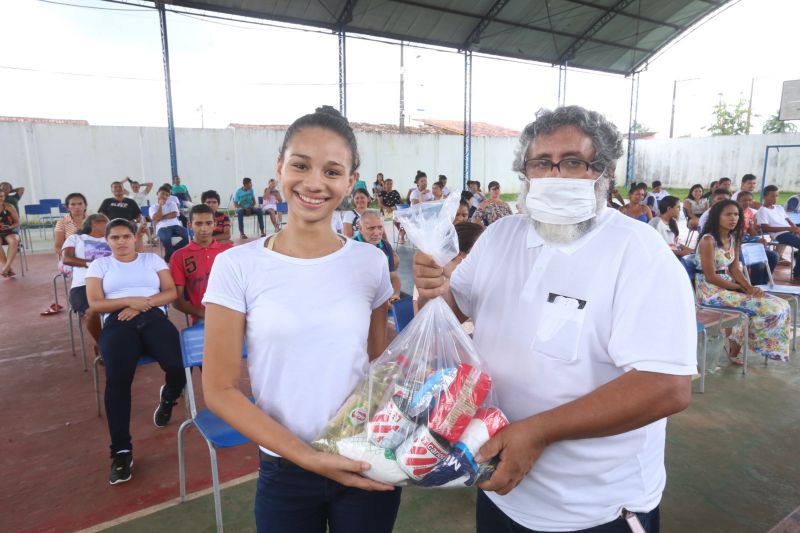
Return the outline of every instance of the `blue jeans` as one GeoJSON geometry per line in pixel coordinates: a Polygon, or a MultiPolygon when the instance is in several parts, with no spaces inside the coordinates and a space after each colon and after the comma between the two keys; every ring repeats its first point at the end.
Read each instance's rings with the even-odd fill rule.
{"type": "Polygon", "coordinates": [[[388,492],[371,492],[348,487],[282,460],[263,460],[264,454],[260,452],[262,457],[255,501],[256,530],[260,533],[366,533],[390,533],[393,528],[400,502],[401,488],[388,492]]]}
{"type": "Polygon", "coordinates": [[[165,249],[165,262],[169,263],[169,260],[171,256],[176,250],[189,244],[188,234],[187,230],[183,226],[177,225],[172,225],[158,229],[158,237],[165,249]],[[181,237],[181,241],[176,245],[172,245],[172,237],[174,236],[181,237]]]}
{"type": "Polygon", "coordinates": [[[238,226],[240,235],[244,234],[244,217],[253,215],[256,216],[260,232],[264,234],[264,218],[262,209],[258,207],[252,207],[250,208],[237,208],[236,212],[238,220],[238,226]]]}
{"type": "MultiPolygon", "coordinates": [[[[482,490],[478,490],[476,509],[476,533],[536,533],[535,531],[524,527],[515,522],[501,511],[485,494],[482,490]]],[[[572,533],[630,533],[631,529],[626,521],[621,517],[610,522],[589,528],[576,531],[572,533]]],[[[636,513],[646,533],[658,533],[660,529],[660,519],[659,506],[647,513],[636,513]]]]}
{"type": "Polygon", "coordinates": [[[775,240],[781,244],[784,244],[795,248],[794,253],[794,269],[792,276],[796,278],[800,277],[800,253],[800,237],[788,231],[777,236],[775,240]]]}

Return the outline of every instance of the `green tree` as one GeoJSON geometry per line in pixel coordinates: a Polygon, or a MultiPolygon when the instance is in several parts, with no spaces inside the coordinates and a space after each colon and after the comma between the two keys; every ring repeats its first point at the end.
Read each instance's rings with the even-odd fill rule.
{"type": "Polygon", "coordinates": [[[728,104],[721,98],[715,107],[713,113],[715,121],[712,125],[706,128],[713,136],[728,135],[742,135],[747,134],[748,128],[748,104],[746,99],[740,99],[733,105],[728,104]]]}
{"type": "Polygon", "coordinates": [[[647,133],[650,131],[648,127],[642,124],[637,121],[634,122],[634,127],[633,132],[636,134],[642,134],[647,133]]]}
{"type": "Polygon", "coordinates": [[[789,122],[780,119],[778,113],[776,113],[769,117],[765,122],[762,129],[762,133],[766,134],[775,133],[794,133],[797,129],[795,125],[789,122]]]}

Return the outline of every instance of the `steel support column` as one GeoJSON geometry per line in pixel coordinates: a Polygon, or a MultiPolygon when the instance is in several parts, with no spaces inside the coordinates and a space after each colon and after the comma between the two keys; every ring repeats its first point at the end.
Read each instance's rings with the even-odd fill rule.
{"type": "Polygon", "coordinates": [[[565,62],[559,65],[559,75],[558,98],[558,106],[564,106],[566,101],[567,73],[567,63],[565,62]]]}
{"type": "Polygon", "coordinates": [[[343,116],[347,116],[346,73],[346,34],[343,30],[338,33],[339,70],[339,110],[343,116]]]}
{"type": "Polygon", "coordinates": [[[635,133],[638,116],[639,77],[638,71],[631,74],[631,90],[630,111],[627,150],[626,175],[626,189],[635,181],[635,154],[636,142],[635,133]]]}
{"type": "Polygon", "coordinates": [[[471,179],[471,127],[472,81],[472,50],[464,50],[465,67],[464,82],[464,128],[463,151],[463,190],[468,190],[467,181],[471,179]]]}
{"type": "Polygon", "coordinates": [[[175,135],[175,130],[172,101],[171,82],[169,58],[166,13],[164,3],[158,3],[158,8],[160,24],[164,70],[167,111],[169,148],[170,152],[171,176],[177,176],[178,174],[175,135]]]}

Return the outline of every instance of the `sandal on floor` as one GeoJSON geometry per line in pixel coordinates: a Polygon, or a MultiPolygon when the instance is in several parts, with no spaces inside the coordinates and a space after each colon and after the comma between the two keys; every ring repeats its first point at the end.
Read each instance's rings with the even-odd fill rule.
{"type": "Polygon", "coordinates": [[[730,356],[730,339],[726,337],[723,341],[723,348],[731,364],[738,366],[742,366],[744,363],[743,359],[741,356],[741,347],[739,353],[735,356],[730,356]]]}
{"type": "Polygon", "coordinates": [[[61,310],[57,308],[55,304],[51,304],[51,306],[46,310],[40,313],[41,316],[48,316],[58,314],[61,310]]]}

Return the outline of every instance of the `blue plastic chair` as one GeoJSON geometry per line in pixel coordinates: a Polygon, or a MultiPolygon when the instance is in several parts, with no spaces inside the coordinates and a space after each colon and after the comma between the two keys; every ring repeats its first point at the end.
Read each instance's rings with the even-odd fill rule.
{"type": "Polygon", "coordinates": [[[390,312],[394,320],[396,333],[399,334],[411,321],[414,317],[413,300],[410,296],[399,300],[392,304],[390,312]]]}
{"type": "Polygon", "coordinates": [[[60,218],[62,203],[60,199],[40,199],[39,205],[45,207],[47,212],[43,214],[43,218],[54,222],[60,218]],[[60,214],[53,214],[53,209],[54,209],[60,214]]]}
{"type": "Polygon", "coordinates": [[[46,206],[38,204],[29,204],[24,206],[25,220],[25,224],[22,230],[23,241],[27,239],[27,243],[31,251],[33,251],[33,242],[29,231],[34,228],[38,228],[40,231],[40,235],[44,235],[42,233],[43,228],[50,226],[44,223],[47,218],[51,214],[51,210],[46,206]],[[35,217],[37,218],[36,222],[31,222],[31,217],[35,217]]]}
{"type": "MultiPolygon", "coordinates": [[[[741,245],[741,255],[742,263],[747,267],[758,264],[762,264],[768,275],[769,284],[755,285],[765,292],[787,298],[790,304],[793,322],[792,327],[792,351],[796,350],[796,336],[798,313],[800,306],[800,287],[789,285],[775,285],[769,266],[765,247],[760,243],[745,243],[741,245]]],[[[765,365],[768,360],[765,356],[765,365]]]]}
{"type": "MultiPolygon", "coordinates": [[[[182,356],[187,380],[186,391],[190,417],[182,423],[178,430],[179,483],[180,487],[180,501],[184,503],[186,494],[185,481],[185,460],[183,446],[183,433],[189,426],[194,425],[203,437],[208,445],[211,464],[214,502],[217,531],[221,533],[223,529],[220,489],[217,461],[216,449],[234,447],[250,441],[207,408],[197,411],[196,402],[192,385],[191,368],[202,365],[204,344],[204,324],[198,324],[181,331],[180,337],[182,356]]],[[[243,349],[243,357],[246,357],[246,349],[243,349]]]]}

